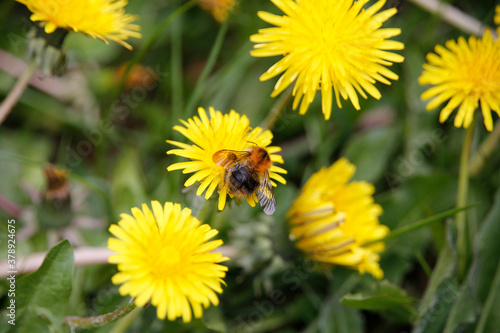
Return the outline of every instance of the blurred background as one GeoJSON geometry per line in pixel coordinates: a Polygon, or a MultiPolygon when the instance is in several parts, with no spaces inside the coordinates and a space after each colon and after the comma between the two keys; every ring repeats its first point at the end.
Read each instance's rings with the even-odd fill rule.
{"type": "MultiPolygon", "coordinates": [[[[248,53],[254,48],[248,37],[269,25],[256,17],[259,10],[282,15],[269,0],[238,1],[227,22],[221,24],[197,5],[175,19],[153,39],[158,26],[183,3],[179,1],[130,0],[126,12],[137,15],[143,38],[128,40],[134,48],[132,52],[113,42],[108,45],[83,34],[70,33],[65,40],[67,71],[62,77],[34,79],[0,129],[0,208],[2,245],[7,232],[6,219],[17,219],[17,256],[46,251],[59,240],[67,237],[74,248],[81,246],[106,247],[109,225],[118,221],[120,214],[151,200],[178,202],[193,209],[193,214],[219,231],[224,243],[233,252],[220,306],[207,309],[203,318],[187,324],[157,320],[155,307],[149,307],[128,322],[123,332],[202,332],[206,331],[277,332],[409,332],[415,327],[418,305],[426,289],[440,250],[446,245],[446,225],[444,220],[389,241],[380,261],[388,287],[399,286],[405,293],[403,303],[372,311],[339,302],[343,295],[370,292],[378,282],[371,276],[341,267],[311,266],[289,241],[286,214],[299,190],[312,173],[344,156],[358,168],[353,179],[369,181],[376,186],[375,200],[385,209],[380,222],[394,229],[455,207],[460,152],[466,130],[454,128],[452,119],[440,125],[437,110],[429,113],[419,95],[426,89],[417,83],[426,56],[437,44],[468,35],[407,1],[388,0],[384,8],[397,7],[398,13],[383,26],[402,28],[402,34],[392,39],[405,43],[404,62],[391,68],[400,78],[389,86],[377,83],[382,99],[361,100],[361,111],[356,111],[348,100],[340,110],[334,106],[329,122],[322,117],[320,93],[303,117],[288,104],[273,126],[273,144],[282,147],[287,184],[276,188],[277,212],[270,218],[259,209],[233,203],[222,212],[217,212],[215,196],[207,202],[182,184],[188,177],[179,171],[167,172],[166,167],[183,159],[165,155],[172,147],[165,140],[186,141],[171,127],[197,114],[197,107],[212,107],[225,113],[233,109],[248,116],[253,127],[263,126],[272,115],[269,110],[283,99],[269,97],[277,78],[260,83],[259,78],[278,58],[254,58],[248,53]],[[125,81],[121,80],[127,64],[142,51],[146,51],[125,81]],[[213,51],[218,40],[221,44],[218,54],[213,51]],[[51,168],[49,162],[68,172],[51,168]]],[[[99,264],[76,268],[68,315],[94,315],[112,311],[128,301],[109,280],[116,271],[115,265],[99,264]]],[[[8,94],[23,69],[30,12],[20,3],[5,0],[0,3],[0,99],[8,94]]],[[[491,210],[499,210],[498,199],[500,154],[497,148],[479,172],[471,177],[468,201],[480,203],[467,212],[472,237],[478,233],[491,210]]],[[[472,2],[461,0],[450,3],[491,27],[493,20],[495,1],[472,2]]],[[[489,135],[479,120],[472,146],[476,147],[489,135]]],[[[2,279],[0,303],[4,304],[7,285],[2,279]]],[[[109,332],[108,326],[93,331],[109,332]]]]}

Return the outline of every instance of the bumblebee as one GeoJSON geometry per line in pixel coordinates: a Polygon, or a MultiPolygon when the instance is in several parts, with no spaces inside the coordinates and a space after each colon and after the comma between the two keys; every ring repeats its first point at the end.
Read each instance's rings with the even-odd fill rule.
{"type": "Polygon", "coordinates": [[[224,185],[227,185],[228,193],[238,198],[247,198],[251,196],[255,193],[260,204],[266,214],[271,215],[275,212],[276,206],[276,202],[269,175],[269,171],[272,165],[272,162],[269,154],[265,148],[254,146],[243,151],[225,150],[218,151],[211,157],[214,163],[225,168],[224,181],[224,185]]]}

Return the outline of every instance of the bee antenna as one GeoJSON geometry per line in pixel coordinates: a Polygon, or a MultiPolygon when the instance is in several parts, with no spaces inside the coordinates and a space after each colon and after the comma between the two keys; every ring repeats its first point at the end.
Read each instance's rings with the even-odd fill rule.
{"type": "Polygon", "coordinates": [[[259,146],[254,142],[250,141],[246,141],[256,146],[259,146]]]}

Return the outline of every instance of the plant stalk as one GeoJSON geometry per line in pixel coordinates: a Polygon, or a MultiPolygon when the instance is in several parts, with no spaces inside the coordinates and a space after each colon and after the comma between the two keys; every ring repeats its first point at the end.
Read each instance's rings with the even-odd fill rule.
{"type": "Polygon", "coordinates": [[[66,321],[69,325],[73,332],[75,328],[93,328],[102,326],[115,321],[125,316],[135,309],[134,298],[131,298],[128,303],[119,309],[115,311],[102,315],[90,317],[67,316],[66,321]]]}
{"type": "Polygon", "coordinates": [[[37,67],[35,61],[31,61],[28,66],[24,72],[19,78],[12,90],[10,91],[5,99],[0,106],[0,125],[2,124],[12,109],[18,101],[28,84],[35,72],[37,67]]]}
{"type": "MultiPolygon", "coordinates": [[[[462,149],[460,161],[457,197],[456,206],[458,208],[465,206],[467,203],[468,191],[469,169],[468,170],[471,150],[471,146],[475,124],[474,120],[467,130],[462,149]]],[[[470,246],[470,241],[468,233],[467,218],[467,213],[463,211],[456,214],[456,224],[458,232],[457,244],[458,258],[458,273],[460,281],[465,275],[468,264],[468,257],[470,246]]]]}

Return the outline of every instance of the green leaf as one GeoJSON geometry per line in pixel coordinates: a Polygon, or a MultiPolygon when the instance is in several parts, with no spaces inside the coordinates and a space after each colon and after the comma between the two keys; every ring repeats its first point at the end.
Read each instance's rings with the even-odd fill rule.
{"type": "MultiPolygon", "coordinates": [[[[453,305],[460,293],[458,289],[458,285],[455,277],[450,277],[448,278],[441,279],[439,284],[432,295],[431,301],[428,304],[426,303],[422,306],[417,320],[414,327],[413,333],[441,333],[445,324],[451,309],[453,305]]],[[[426,295],[428,295],[430,290],[435,290],[431,285],[426,291],[426,295]]],[[[435,276],[441,276],[440,274],[435,276]]]]}
{"type": "Polygon", "coordinates": [[[499,225],[500,217],[500,190],[497,190],[493,206],[484,221],[474,241],[474,254],[473,261],[470,273],[468,277],[468,282],[471,286],[476,303],[482,305],[481,316],[478,324],[476,328],[476,332],[491,332],[500,330],[500,319],[498,315],[498,310],[500,307],[500,250],[500,229],[499,225]]]}
{"type": "MultiPolygon", "coordinates": [[[[451,236],[454,230],[454,225],[448,223],[447,239],[442,248],[427,287],[419,305],[419,315],[415,322],[413,333],[426,332],[442,332],[444,328],[448,316],[456,300],[461,297],[461,293],[456,276],[456,252],[452,245],[454,241],[451,236]]],[[[457,309],[453,311],[463,310],[457,309]]]]}
{"type": "Polygon", "coordinates": [[[498,316],[498,309],[500,309],[500,262],[499,262],[496,273],[487,298],[478,324],[476,328],[476,333],[487,332],[498,332],[500,329],[500,316],[498,316]]]}
{"type": "Polygon", "coordinates": [[[72,288],[72,281],[74,269],[74,258],[71,246],[67,240],[63,240],[56,245],[48,252],[42,265],[38,270],[17,280],[17,288],[16,302],[17,310],[16,317],[17,319],[15,328],[17,332],[35,332],[40,333],[45,332],[49,332],[49,325],[53,331],[60,332],[64,318],[70,293],[72,288]]]}
{"type": "MultiPolygon", "coordinates": [[[[441,250],[436,264],[423,297],[420,302],[419,309],[419,315],[417,319],[414,332],[424,332],[429,323],[429,318],[435,316],[435,309],[440,303],[439,292],[444,290],[457,289],[457,283],[454,277],[456,266],[454,253],[449,243],[447,241],[441,250]]],[[[451,303],[446,311],[448,313],[451,303]]],[[[444,318],[441,325],[444,325],[444,318]]]]}
{"type": "Polygon", "coordinates": [[[363,332],[363,326],[360,312],[356,309],[344,305],[340,303],[338,298],[335,296],[326,300],[323,305],[317,320],[317,331],[327,333],[359,333],[363,332]]]}
{"type": "Polygon", "coordinates": [[[444,333],[451,333],[461,331],[463,331],[463,327],[471,326],[476,320],[477,316],[477,312],[476,307],[471,290],[470,286],[467,284],[463,284],[456,300],[452,307],[445,326],[444,333]]]}
{"type": "Polygon", "coordinates": [[[356,166],[356,172],[353,179],[358,180],[362,180],[373,183],[380,178],[385,170],[389,158],[392,154],[398,143],[397,139],[399,132],[395,127],[377,127],[353,137],[346,147],[343,154],[352,163],[356,166]]]}
{"type": "Polygon", "coordinates": [[[474,281],[470,281],[474,287],[473,291],[478,300],[481,304],[485,301],[490,291],[490,286],[496,271],[500,258],[500,224],[500,190],[498,190],[495,196],[495,201],[490,211],[483,222],[479,231],[474,241],[474,251],[471,276],[474,277],[474,281]]]}
{"type": "Polygon", "coordinates": [[[346,294],[341,300],[341,304],[360,309],[373,311],[388,315],[397,320],[405,322],[409,322],[412,317],[416,315],[416,310],[413,305],[414,299],[408,295],[404,290],[388,281],[384,280],[379,284],[377,289],[373,293],[369,294],[355,293],[357,294],[346,294]]]}
{"type": "Polygon", "coordinates": [[[460,289],[460,292],[452,308],[448,318],[444,332],[450,333],[464,330],[471,327],[480,320],[476,328],[476,332],[491,332],[500,330],[500,322],[496,319],[498,316],[496,311],[500,306],[498,299],[500,290],[499,282],[495,279],[500,279],[499,272],[499,268],[500,263],[498,253],[500,253],[500,246],[498,242],[500,235],[500,230],[497,223],[500,219],[500,192],[499,190],[492,208],[482,224],[480,229],[475,238],[474,243],[474,252],[473,261],[465,282],[460,289]]]}

